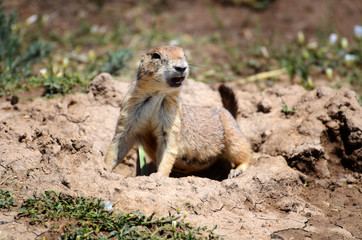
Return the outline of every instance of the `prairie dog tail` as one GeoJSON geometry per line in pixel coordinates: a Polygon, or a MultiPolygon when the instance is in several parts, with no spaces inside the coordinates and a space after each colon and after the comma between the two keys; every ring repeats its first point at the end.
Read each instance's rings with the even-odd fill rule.
{"type": "Polygon", "coordinates": [[[234,92],[230,87],[224,84],[221,84],[218,89],[221,97],[224,108],[228,110],[234,118],[235,119],[236,119],[238,110],[238,102],[234,92]]]}

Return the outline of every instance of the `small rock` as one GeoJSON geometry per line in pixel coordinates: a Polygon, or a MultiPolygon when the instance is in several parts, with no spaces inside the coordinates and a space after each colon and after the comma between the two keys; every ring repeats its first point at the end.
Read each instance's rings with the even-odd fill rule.
{"type": "Polygon", "coordinates": [[[19,102],[19,98],[16,96],[14,95],[12,96],[10,101],[11,105],[14,105],[18,103],[19,102]]]}
{"type": "Polygon", "coordinates": [[[346,176],[347,185],[348,184],[352,184],[358,181],[357,180],[356,178],[355,178],[350,174],[346,176]]]}
{"type": "Polygon", "coordinates": [[[76,151],[80,151],[81,149],[86,147],[87,145],[87,141],[83,140],[76,140],[72,141],[72,146],[76,151]]]}
{"type": "Polygon", "coordinates": [[[112,210],[113,208],[112,204],[108,201],[107,200],[104,206],[104,209],[108,211],[112,210]]]}
{"type": "Polygon", "coordinates": [[[265,98],[261,100],[257,105],[257,111],[259,112],[268,113],[270,112],[272,108],[272,104],[269,99],[267,99],[265,98]]]}
{"type": "Polygon", "coordinates": [[[330,203],[324,201],[322,202],[325,207],[329,208],[330,207],[330,203]]]}
{"type": "Polygon", "coordinates": [[[14,96],[6,96],[6,98],[4,98],[12,104],[10,105],[14,105],[18,103],[19,102],[19,98],[17,96],[13,95],[14,96]]]}
{"type": "Polygon", "coordinates": [[[346,90],[344,94],[344,96],[350,99],[357,99],[356,93],[347,89],[346,90]]]}
{"type": "Polygon", "coordinates": [[[331,88],[322,86],[323,87],[318,87],[316,90],[316,96],[317,98],[321,98],[325,96],[329,96],[333,94],[333,90],[331,88]]]}
{"type": "Polygon", "coordinates": [[[347,183],[347,179],[343,177],[337,181],[336,184],[341,187],[345,185],[347,183]]]}
{"type": "Polygon", "coordinates": [[[25,132],[24,134],[19,136],[18,139],[19,142],[23,142],[24,139],[26,139],[27,135],[25,132]]]}
{"type": "Polygon", "coordinates": [[[70,181],[69,176],[65,176],[65,178],[64,176],[61,182],[63,185],[70,189],[71,188],[70,185],[70,181]]]}

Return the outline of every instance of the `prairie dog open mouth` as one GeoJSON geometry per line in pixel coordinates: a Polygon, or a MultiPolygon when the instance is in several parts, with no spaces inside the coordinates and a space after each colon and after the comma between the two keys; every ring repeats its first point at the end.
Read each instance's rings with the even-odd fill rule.
{"type": "Polygon", "coordinates": [[[185,77],[181,77],[183,76],[179,77],[174,77],[169,79],[168,82],[169,86],[172,87],[179,87],[183,84],[182,83],[185,79],[185,77]]]}

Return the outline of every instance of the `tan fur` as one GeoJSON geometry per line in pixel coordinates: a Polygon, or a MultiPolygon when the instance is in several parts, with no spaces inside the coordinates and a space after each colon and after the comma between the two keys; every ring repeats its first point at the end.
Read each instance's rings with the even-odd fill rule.
{"type": "Polygon", "coordinates": [[[235,120],[225,108],[213,109],[185,106],[180,102],[179,95],[182,83],[178,82],[179,77],[186,79],[189,72],[189,65],[181,47],[159,47],[151,50],[142,57],[137,77],[121,106],[121,111],[116,128],[115,135],[106,155],[105,164],[112,171],[125,156],[134,144],[142,144],[147,154],[157,166],[157,170],[168,177],[173,169],[187,172],[205,169],[214,163],[216,159],[224,159],[235,164],[237,170],[232,170],[229,176],[234,177],[244,171],[248,166],[250,155],[249,145],[239,128],[235,120]]]}

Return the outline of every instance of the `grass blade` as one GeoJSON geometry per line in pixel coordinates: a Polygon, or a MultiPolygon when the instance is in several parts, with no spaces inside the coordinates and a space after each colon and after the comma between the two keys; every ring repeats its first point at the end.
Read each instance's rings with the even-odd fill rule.
{"type": "Polygon", "coordinates": [[[140,166],[141,174],[143,176],[147,175],[147,169],[146,158],[144,150],[142,146],[139,146],[138,150],[138,154],[140,166]]]}

